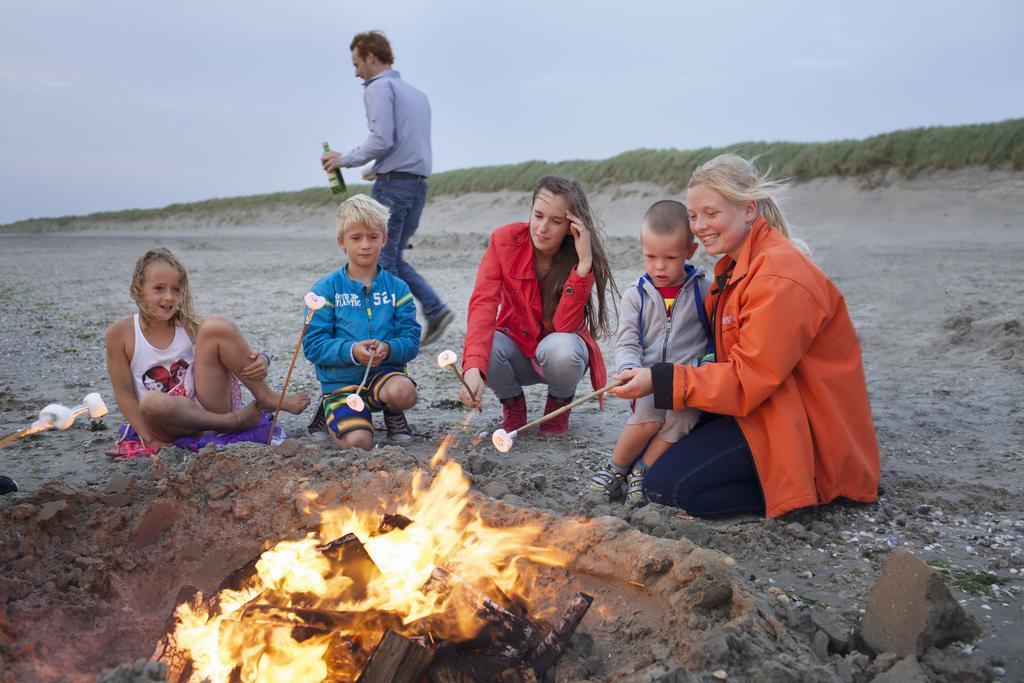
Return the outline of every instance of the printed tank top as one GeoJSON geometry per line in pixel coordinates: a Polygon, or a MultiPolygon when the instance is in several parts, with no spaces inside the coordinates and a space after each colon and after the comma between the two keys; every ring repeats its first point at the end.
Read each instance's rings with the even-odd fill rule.
{"type": "Polygon", "coordinates": [[[168,347],[162,349],[155,347],[147,340],[142,331],[139,320],[139,314],[135,313],[133,317],[135,339],[133,353],[130,365],[136,396],[141,397],[146,391],[155,390],[168,393],[177,388],[176,394],[188,395],[193,392],[183,392],[186,377],[191,380],[189,371],[194,359],[194,346],[183,326],[176,326],[174,338],[168,347]]]}

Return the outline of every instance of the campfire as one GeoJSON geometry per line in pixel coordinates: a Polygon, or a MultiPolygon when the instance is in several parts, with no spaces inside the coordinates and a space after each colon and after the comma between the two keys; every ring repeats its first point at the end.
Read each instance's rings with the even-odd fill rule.
{"type": "Polygon", "coordinates": [[[225,578],[214,596],[196,592],[178,605],[154,656],[168,664],[170,681],[400,681],[537,680],[552,667],[589,607],[591,598],[579,592],[554,626],[529,615],[529,583],[519,571],[524,561],[562,567],[566,562],[561,551],[538,544],[539,526],[491,527],[482,520],[467,497],[469,483],[458,464],[444,459],[448,436],[431,462],[435,475],[428,487],[422,470],[415,473],[407,499],[391,503],[380,510],[333,509],[322,515],[319,531],[298,540],[280,541],[225,578]]]}

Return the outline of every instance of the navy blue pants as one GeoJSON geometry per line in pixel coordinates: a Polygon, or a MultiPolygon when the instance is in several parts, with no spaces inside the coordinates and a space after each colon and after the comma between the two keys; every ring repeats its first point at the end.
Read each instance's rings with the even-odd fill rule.
{"type": "Polygon", "coordinates": [[[735,419],[728,416],[705,414],[695,428],[663,454],[648,471],[644,479],[644,491],[649,501],[682,508],[690,514],[703,517],[722,516],[746,513],[764,514],[765,508],[764,497],[749,447],[735,419]]]}
{"type": "Polygon", "coordinates": [[[418,228],[427,197],[427,183],[425,179],[403,179],[377,178],[372,187],[371,196],[390,210],[390,218],[388,224],[388,241],[383,247],[379,257],[379,266],[405,281],[418,303],[427,322],[440,318],[448,309],[427,281],[403,257],[403,251],[418,228]]]}

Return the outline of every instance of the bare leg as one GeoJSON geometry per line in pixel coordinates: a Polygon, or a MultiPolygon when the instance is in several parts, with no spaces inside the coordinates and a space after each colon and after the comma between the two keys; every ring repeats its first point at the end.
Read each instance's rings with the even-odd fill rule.
{"type": "Polygon", "coordinates": [[[660,438],[654,437],[649,443],[643,455],[643,463],[649,467],[655,463],[670,447],[674,445],[673,443],[660,438]]]}
{"type": "Polygon", "coordinates": [[[344,450],[352,448],[358,448],[368,451],[374,447],[373,433],[365,429],[358,429],[348,432],[340,437],[336,436],[333,432],[329,432],[332,440],[338,450],[344,450]]]}
{"type": "Polygon", "coordinates": [[[409,378],[402,376],[394,376],[386,381],[380,390],[380,398],[389,411],[396,412],[403,411],[413,407],[418,399],[415,385],[409,378]]]}
{"type": "Polygon", "coordinates": [[[644,452],[650,441],[658,432],[662,426],[662,422],[648,422],[646,423],[625,425],[613,450],[612,461],[617,466],[629,469],[644,452]]]}
{"type": "Polygon", "coordinates": [[[218,413],[210,412],[190,399],[182,396],[169,396],[161,392],[151,391],[143,395],[139,404],[140,413],[148,425],[156,426],[158,431],[174,438],[191,435],[206,430],[226,431],[253,428],[260,422],[260,411],[258,405],[254,402],[235,412],[218,413]]]}
{"type": "MultiPolygon", "coordinates": [[[[196,336],[194,376],[197,396],[204,407],[213,412],[227,414],[230,410],[230,383],[232,375],[237,375],[251,360],[252,350],[239,329],[230,318],[212,314],[204,319],[196,336]]],[[[243,384],[251,391],[261,409],[271,411],[276,409],[280,393],[272,390],[262,381],[242,380],[243,384]]],[[[309,404],[309,396],[303,393],[290,393],[285,395],[282,410],[294,414],[300,414],[309,404]]]]}

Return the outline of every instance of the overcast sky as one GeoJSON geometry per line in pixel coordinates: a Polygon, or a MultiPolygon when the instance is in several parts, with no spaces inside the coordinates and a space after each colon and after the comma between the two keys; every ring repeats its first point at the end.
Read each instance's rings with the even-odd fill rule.
{"type": "Polygon", "coordinates": [[[507,3],[471,1],[183,0],[161,3],[126,0],[0,0],[0,224],[22,218],[163,205],[212,197],[301,189],[327,182],[318,164],[321,139],[344,152],[367,135],[360,82],[353,76],[348,47],[352,34],[372,27],[386,31],[396,52],[395,68],[432,100],[434,171],[537,159],[603,158],[638,147],[696,148],[756,140],[820,141],[865,136],[909,127],[985,122],[1024,116],[1024,59],[1021,54],[1024,2],[946,1],[775,2],[519,1],[507,3]]]}

